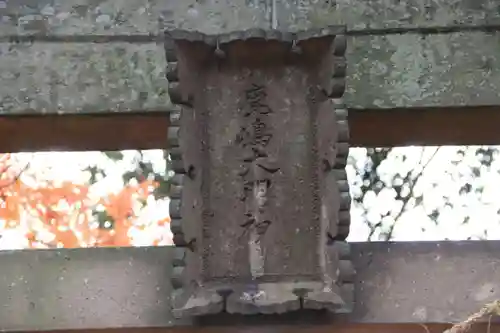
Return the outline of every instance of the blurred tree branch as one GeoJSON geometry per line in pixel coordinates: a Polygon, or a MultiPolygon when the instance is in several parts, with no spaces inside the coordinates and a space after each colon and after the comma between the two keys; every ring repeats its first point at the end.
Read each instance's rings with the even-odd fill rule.
{"type": "MultiPolygon", "coordinates": [[[[414,198],[414,190],[418,182],[423,174],[430,163],[432,161],[439,151],[440,147],[437,147],[433,153],[418,172],[415,175],[414,172],[415,168],[404,177],[403,183],[409,183],[409,194],[404,198],[400,198],[403,202],[401,208],[394,218],[394,223],[390,225],[388,231],[381,234],[381,236],[384,238],[380,240],[387,241],[392,239],[394,230],[399,220],[407,209],[408,204],[413,196],[414,198]]],[[[422,165],[424,156],[425,148],[423,148],[421,153],[419,161],[416,166],[422,165]]]]}

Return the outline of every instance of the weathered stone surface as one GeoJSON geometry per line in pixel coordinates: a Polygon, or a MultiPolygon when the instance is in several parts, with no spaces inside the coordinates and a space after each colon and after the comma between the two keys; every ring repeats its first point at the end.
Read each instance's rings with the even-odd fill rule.
{"type": "Polygon", "coordinates": [[[162,318],[162,325],[168,326],[175,323],[169,312],[171,287],[169,277],[171,273],[171,263],[175,259],[173,249],[154,248],[142,249],[141,253],[131,254],[127,248],[89,249],[58,251],[0,251],[0,264],[2,271],[0,278],[0,294],[2,295],[0,305],[0,330],[4,331],[45,329],[50,327],[53,329],[79,327],[95,328],[100,327],[134,327],[145,318],[162,318]],[[141,274],[141,278],[137,279],[137,274],[141,274]]]}
{"type": "Polygon", "coordinates": [[[175,316],[207,315],[223,311],[248,314],[288,312],[302,308],[327,309],[333,312],[349,312],[352,308],[352,267],[340,260],[339,250],[332,244],[348,235],[339,233],[340,213],[350,208],[349,187],[343,185],[348,148],[345,117],[339,120],[333,107],[343,95],[345,84],[331,84],[345,81],[345,72],[339,64],[345,64],[346,41],[342,27],[333,27],[307,30],[292,37],[299,41],[295,44],[287,33],[254,29],[214,36],[178,30],[169,33],[176,46],[176,64],[179,82],[169,84],[178,87],[175,102],[181,108],[180,127],[170,126],[168,135],[176,177],[183,177],[181,198],[170,201],[170,213],[173,219],[182,221],[173,233],[176,247],[188,248],[184,266],[175,266],[174,282],[176,290],[173,305],[175,316]],[[215,37],[220,38],[219,49],[214,44],[215,37]],[[178,283],[183,278],[184,286],[178,283]]]}
{"type": "MultiPolygon", "coordinates": [[[[10,1],[0,0],[0,37],[31,34],[54,36],[95,35],[121,36],[125,39],[138,35],[158,34],[166,28],[177,28],[202,31],[211,34],[258,27],[265,28],[275,22],[279,28],[295,30],[345,22],[350,30],[428,27],[434,26],[495,24],[500,22],[500,0],[425,0],[409,0],[396,3],[391,0],[364,1],[358,0],[321,1],[315,0],[278,1],[273,16],[269,1],[253,0],[192,0],[160,1],[92,0],[82,1],[72,0],[10,1]]],[[[11,44],[0,42],[0,113],[87,112],[166,109],[170,106],[164,72],[165,62],[162,48],[153,43],[139,44],[121,43],[99,44],[81,43],[11,44]]],[[[347,89],[345,97],[349,107],[367,108],[417,106],[497,105],[500,101],[499,33],[463,32],[422,36],[415,34],[353,37],[349,40],[347,89]]]]}
{"type": "Polygon", "coordinates": [[[358,36],[348,41],[348,80],[345,100],[349,107],[376,108],[431,106],[498,105],[500,101],[500,33],[467,32],[463,33],[429,35],[425,36],[416,34],[376,36],[358,36]]]}
{"type": "Polygon", "coordinates": [[[37,1],[26,0],[0,0],[0,36],[19,34],[61,35],[94,34],[119,35],[142,34],[140,35],[157,34],[169,27],[199,30],[209,33],[217,33],[225,31],[255,27],[265,28],[269,21],[269,9],[265,5],[266,1],[238,0],[213,0],[209,1],[189,0],[140,0],[136,1],[122,0],[44,0],[37,1]]]}
{"type": "Polygon", "coordinates": [[[388,28],[405,28],[428,27],[458,25],[473,25],[500,24],[500,0],[407,0],[403,1],[385,0],[376,0],[372,1],[358,0],[277,0],[277,23],[279,28],[294,30],[299,30],[332,24],[346,24],[349,30],[381,29],[388,28]]]}
{"type": "Polygon", "coordinates": [[[106,44],[76,43],[22,43],[18,44],[0,43],[0,114],[28,112],[32,113],[87,112],[165,109],[169,104],[165,74],[164,48],[155,44],[142,44],[114,43],[106,44]]]}
{"type": "Polygon", "coordinates": [[[40,34],[44,35],[55,34],[88,34],[93,33],[120,34],[156,32],[158,24],[158,2],[141,1],[111,0],[107,1],[97,0],[88,0],[84,1],[74,0],[43,0],[39,1],[21,0],[10,1],[4,0],[0,8],[0,30],[2,35],[25,34],[40,34]]]}
{"type": "MultiPolygon", "coordinates": [[[[142,44],[118,43],[101,44],[81,43],[52,43],[14,44],[2,43],[0,47],[1,60],[0,65],[0,113],[45,113],[66,112],[70,113],[139,110],[164,110],[171,106],[166,92],[168,87],[165,75],[166,62],[163,47],[152,43],[142,44]]],[[[499,105],[500,101],[500,33],[467,32],[424,36],[415,34],[378,36],[358,36],[349,38],[347,60],[347,89],[344,99],[349,107],[364,108],[381,108],[423,106],[499,105]]]]}
{"type": "MultiPolygon", "coordinates": [[[[176,250],[171,247],[107,248],[0,251],[0,330],[5,331],[44,331],[78,329],[106,329],[110,327],[133,328],[165,327],[190,323],[174,319],[171,312],[170,295],[172,291],[170,280],[176,250]]],[[[418,323],[446,323],[462,321],[487,303],[500,298],[500,269],[500,241],[462,241],[448,242],[351,243],[351,257],[356,268],[356,305],[350,317],[351,323],[414,323],[417,328],[416,332],[425,332],[418,323]]],[[[286,322],[298,328],[298,332],[307,331],[307,322],[295,312],[286,322]]],[[[255,331],[255,327],[244,326],[245,318],[235,317],[242,332],[255,331]]],[[[279,328],[275,326],[265,331],[292,332],[292,327],[279,328]]],[[[337,326],[331,323],[320,332],[337,332],[337,326]]],[[[217,325],[209,332],[221,332],[221,318],[214,321],[217,325]]],[[[207,326],[198,326],[200,332],[207,332],[207,326]]],[[[402,327],[401,332],[407,332],[410,326],[402,327]]],[[[233,325],[226,332],[236,332],[233,325]]],[[[318,332],[318,326],[313,326],[312,332],[318,332]]],[[[356,331],[360,332],[367,331],[365,327],[356,331]]],[[[488,332],[484,326],[479,332],[488,332]]],[[[499,332],[492,326],[491,332],[499,332]]]]}
{"type": "MultiPolygon", "coordinates": [[[[27,34],[59,35],[90,34],[109,34],[113,35],[140,34],[155,34],[168,27],[198,30],[211,33],[255,27],[267,28],[272,20],[270,1],[262,0],[139,0],[135,1],[121,0],[1,0],[0,5],[0,35],[27,34]]],[[[500,23],[500,0],[408,0],[404,1],[382,0],[371,1],[359,0],[277,0],[275,11],[278,27],[288,29],[302,29],[331,24],[347,24],[348,28],[357,30],[379,28],[437,26],[470,24],[475,25],[500,23]]]]}

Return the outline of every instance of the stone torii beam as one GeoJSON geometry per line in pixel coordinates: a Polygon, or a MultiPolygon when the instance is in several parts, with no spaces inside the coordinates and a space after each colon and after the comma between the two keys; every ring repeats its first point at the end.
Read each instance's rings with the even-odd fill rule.
{"type": "Polygon", "coordinates": [[[133,149],[165,148],[164,128],[168,126],[168,111],[172,108],[166,88],[163,31],[167,28],[180,28],[208,33],[219,33],[250,28],[271,28],[273,23],[279,29],[293,31],[335,24],[346,25],[348,64],[345,102],[350,111],[351,146],[385,146],[415,144],[496,144],[499,138],[496,124],[500,117],[498,110],[500,73],[498,63],[498,5],[496,0],[456,1],[434,0],[423,6],[421,0],[408,1],[395,5],[386,1],[369,2],[358,0],[328,1],[320,2],[309,0],[294,1],[282,0],[253,1],[139,0],[132,3],[116,2],[112,0],[74,2],[56,0],[47,2],[8,1],[0,10],[0,47],[2,51],[0,99],[0,151],[133,149]],[[105,136],[110,127],[129,134],[121,138],[105,136]]]}
{"type": "MultiPolygon", "coordinates": [[[[245,320],[238,316],[233,320],[217,318],[200,324],[191,318],[175,319],[172,313],[170,299],[173,290],[171,283],[173,264],[176,260],[174,247],[63,249],[40,251],[0,251],[2,274],[0,286],[0,321],[2,330],[21,332],[52,332],[58,330],[83,332],[96,331],[109,333],[118,331],[135,333],[164,332],[193,332],[212,330],[244,331],[303,330],[310,329],[316,333],[332,330],[351,333],[422,332],[425,323],[433,333],[440,333],[452,323],[462,321],[485,304],[500,297],[500,291],[497,282],[500,278],[500,241],[459,241],[449,242],[352,243],[350,256],[357,273],[353,277],[356,301],[348,322],[340,319],[333,321],[306,313],[300,317],[293,313],[285,318],[278,316],[276,320],[245,320]]],[[[479,325],[476,332],[486,332],[486,327],[479,325]]],[[[491,333],[499,328],[493,320],[491,333]]]]}

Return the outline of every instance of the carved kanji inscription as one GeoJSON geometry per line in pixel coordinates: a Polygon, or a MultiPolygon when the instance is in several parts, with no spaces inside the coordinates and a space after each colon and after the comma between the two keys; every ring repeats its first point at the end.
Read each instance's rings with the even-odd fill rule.
{"type": "Polygon", "coordinates": [[[171,117],[177,121],[169,129],[169,144],[176,177],[172,194],[171,213],[179,260],[174,263],[174,312],[177,316],[202,315],[226,311],[232,313],[279,313],[303,308],[328,309],[334,312],[347,312],[351,306],[352,286],[343,277],[350,262],[345,254],[341,256],[337,249],[347,236],[350,199],[344,170],[348,149],[347,123],[341,101],[345,71],[334,70],[344,65],[345,39],[339,26],[291,34],[274,31],[253,30],[225,35],[211,36],[183,31],[168,32],[166,37],[175,44],[176,58],[169,63],[175,75],[171,74],[171,94],[180,111],[171,117]]]}

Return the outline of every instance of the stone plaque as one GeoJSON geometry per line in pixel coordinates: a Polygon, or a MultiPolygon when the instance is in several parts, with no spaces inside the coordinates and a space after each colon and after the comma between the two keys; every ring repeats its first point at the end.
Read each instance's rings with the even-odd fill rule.
{"type": "Polygon", "coordinates": [[[302,308],[327,309],[336,313],[349,311],[352,303],[352,283],[353,269],[348,257],[348,247],[344,241],[348,234],[350,199],[345,167],[348,151],[348,134],[347,113],[341,102],[345,86],[346,63],[345,59],[346,41],[343,27],[328,27],[323,29],[293,33],[259,30],[251,30],[220,35],[205,35],[200,33],[178,30],[166,32],[169,91],[172,102],[178,105],[178,112],[173,112],[168,134],[171,164],[175,172],[172,186],[170,211],[175,244],[178,248],[178,258],[175,262],[173,281],[176,291],[173,298],[174,314],[178,317],[222,312],[250,314],[287,312],[302,308]]]}

